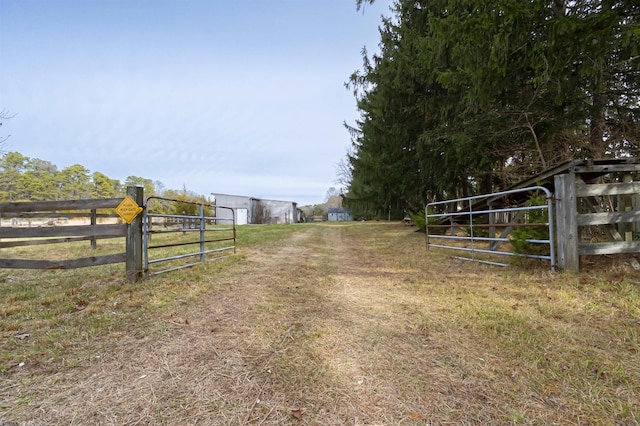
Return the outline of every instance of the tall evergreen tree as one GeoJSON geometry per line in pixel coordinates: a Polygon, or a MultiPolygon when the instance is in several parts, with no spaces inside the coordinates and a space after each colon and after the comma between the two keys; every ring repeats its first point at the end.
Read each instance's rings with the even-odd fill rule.
{"type": "Polygon", "coordinates": [[[57,195],[57,199],[86,199],[91,197],[89,170],[78,164],[76,164],[65,168],[58,173],[58,179],[59,191],[57,195]]]}
{"type": "MultiPolygon", "coordinates": [[[[363,69],[353,74],[348,83],[356,97],[362,118],[350,129],[353,139],[352,152],[349,157],[352,175],[346,201],[371,208],[393,205],[417,210],[430,198],[450,198],[499,188],[566,159],[634,154],[638,149],[640,32],[638,21],[640,5],[630,0],[527,1],[517,0],[397,0],[392,9],[393,17],[384,19],[380,28],[380,54],[370,58],[365,51],[363,69]]],[[[358,7],[367,1],[357,0],[358,7]]]]}
{"type": "Polygon", "coordinates": [[[118,181],[109,178],[102,173],[98,172],[94,172],[92,176],[92,181],[93,185],[92,190],[92,198],[113,198],[117,196],[120,185],[118,181]]]}
{"type": "Polygon", "coordinates": [[[145,196],[152,196],[156,194],[154,182],[150,179],[137,176],[129,176],[125,179],[123,190],[130,186],[141,186],[145,188],[145,196]]]}

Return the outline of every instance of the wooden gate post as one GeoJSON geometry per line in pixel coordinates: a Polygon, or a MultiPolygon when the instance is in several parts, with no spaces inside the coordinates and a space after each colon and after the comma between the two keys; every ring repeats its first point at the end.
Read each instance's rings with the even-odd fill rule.
{"type": "MultiPolygon", "coordinates": [[[[126,242],[126,277],[130,282],[134,282],[143,277],[143,250],[142,227],[143,216],[141,212],[128,226],[126,242]]],[[[127,186],[127,195],[131,197],[141,208],[144,204],[144,188],[135,186],[127,186]]]]}
{"type": "MultiPolygon", "coordinates": [[[[632,195],[628,194],[622,194],[618,196],[618,212],[627,212],[633,210],[632,203],[633,199],[632,195]]],[[[624,241],[629,242],[633,240],[633,234],[632,236],[633,227],[633,223],[628,222],[626,223],[618,223],[618,231],[620,235],[624,237],[624,241]]],[[[622,182],[627,183],[632,183],[632,177],[630,173],[626,172],[621,174],[622,182]]]]}
{"type": "Polygon", "coordinates": [[[577,214],[576,183],[575,174],[571,173],[554,176],[556,207],[557,238],[558,256],[558,266],[565,271],[575,273],[579,272],[578,237],[577,214]]]}

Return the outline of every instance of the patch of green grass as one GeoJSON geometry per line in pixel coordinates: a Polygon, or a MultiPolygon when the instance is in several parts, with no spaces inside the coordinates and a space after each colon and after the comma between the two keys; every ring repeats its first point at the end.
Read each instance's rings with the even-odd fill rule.
{"type": "MultiPolygon", "coordinates": [[[[0,348],[0,371],[14,370],[19,363],[42,365],[45,358],[50,369],[57,365],[70,365],[78,356],[77,351],[105,343],[109,338],[129,333],[148,335],[156,335],[167,332],[163,322],[149,323],[146,318],[163,317],[163,312],[170,312],[180,304],[199,300],[202,294],[216,286],[215,280],[211,280],[212,275],[233,267],[244,258],[231,252],[229,257],[132,283],[125,280],[124,264],[110,265],[72,270],[24,270],[8,269],[0,270],[0,334],[2,341],[0,348]]],[[[11,258],[64,259],[124,252],[124,240],[115,240],[99,240],[97,250],[90,250],[88,242],[22,247],[3,250],[2,256],[11,258]]],[[[298,229],[296,224],[238,227],[238,247],[268,246],[288,237],[298,229]]],[[[170,241],[174,234],[156,236],[154,244],[170,241]]],[[[176,251],[165,251],[162,255],[175,255],[176,251]]]]}
{"type": "Polygon", "coordinates": [[[629,403],[636,391],[634,387],[640,378],[640,370],[632,359],[640,344],[639,333],[640,303],[638,286],[625,282],[608,282],[597,280],[585,285],[572,276],[557,275],[552,282],[540,283],[530,280],[535,271],[528,276],[508,271],[504,276],[512,277],[510,287],[498,290],[493,284],[475,281],[471,286],[474,291],[463,297],[458,319],[463,328],[472,330],[478,342],[497,355],[503,364],[515,370],[526,379],[530,390],[534,391],[543,399],[559,393],[569,393],[576,406],[571,408],[585,415],[585,423],[600,422],[602,412],[616,413],[624,423],[633,419],[633,409],[629,403]]]}
{"type": "Polygon", "coordinates": [[[131,284],[125,280],[123,264],[72,271],[0,271],[0,369],[5,377],[36,380],[51,372],[85,367],[88,359],[109,350],[109,343],[126,336],[158,338],[170,331],[180,338],[185,321],[177,329],[175,320],[209,308],[212,318],[223,317],[215,358],[208,343],[202,352],[221,372],[208,386],[228,380],[230,385],[219,389],[218,395],[242,394],[242,398],[205,402],[195,394],[177,396],[169,391],[155,403],[158,416],[175,423],[179,403],[206,404],[234,418],[275,424],[275,417],[290,419],[286,408],[304,407],[309,423],[341,424],[357,417],[361,423],[437,422],[455,424],[479,422],[506,424],[636,424],[640,421],[638,400],[640,329],[640,288],[631,280],[609,280],[606,271],[584,275],[552,274],[546,269],[501,268],[453,260],[440,250],[424,251],[424,236],[402,225],[366,223],[246,226],[238,229],[239,254],[131,284]],[[254,403],[257,397],[274,400],[272,406],[254,403]],[[326,415],[334,415],[333,422],[326,422],[326,415]],[[23,361],[30,369],[17,367],[23,361]]]}
{"type": "Polygon", "coordinates": [[[237,227],[237,241],[239,247],[255,246],[259,246],[276,243],[289,237],[296,232],[313,226],[317,226],[322,224],[297,224],[293,225],[281,224],[279,225],[250,225],[237,227]]]}

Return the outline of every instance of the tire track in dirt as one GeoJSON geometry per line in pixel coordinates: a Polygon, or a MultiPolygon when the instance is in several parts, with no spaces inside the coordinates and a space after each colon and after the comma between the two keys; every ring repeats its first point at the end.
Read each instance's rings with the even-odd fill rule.
{"type": "MultiPolygon", "coordinates": [[[[360,233],[357,223],[341,226],[314,226],[301,228],[291,237],[269,247],[244,251],[245,259],[228,270],[210,277],[217,285],[201,302],[160,318],[170,330],[160,339],[126,336],[98,358],[80,360],[79,366],[43,378],[41,382],[27,384],[33,388],[16,390],[16,394],[28,394],[30,399],[11,411],[12,418],[27,420],[29,425],[54,424],[154,425],[158,424],[261,425],[424,424],[431,419],[463,419],[462,407],[456,407],[449,395],[456,387],[470,395],[477,420],[482,421],[483,405],[481,384],[468,382],[460,373],[465,361],[455,355],[456,345],[468,344],[463,335],[441,342],[435,337],[428,318],[439,308],[425,304],[424,287],[432,278],[427,267],[402,261],[402,254],[384,247],[388,242],[370,229],[360,233]]],[[[423,250],[415,237],[405,250],[423,250]]],[[[198,286],[198,282],[185,281],[184,286],[198,286]]]]}
{"type": "MultiPolygon", "coordinates": [[[[126,336],[109,350],[90,359],[80,360],[77,368],[60,372],[27,384],[29,389],[14,389],[15,395],[29,395],[30,401],[14,408],[9,414],[10,418],[25,419],[31,424],[238,424],[250,423],[264,415],[264,405],[257,402],[271,386],[271,364],[285,362],[281,355],[302,330],[301,312],[313,312],[313,307],[307,305],[305,292],[296,290],[312,288],[316,256],[311,248],[302,248],[314,238],[313,232],[303,231],[272,248],[249,251],[242,265],[213,278],[220,281],[220,291],[210,295],[200,306],[189,308],[163,319],[171,330],[159,340],[126,336]],[[282,292],[289,292],[284,302],[273,298],[282,292]]],[[[273,424],[298,420],[290,414],[296,409],[297,402],[285,398],[261,424],[273,424]]],[[[287,394],[276,390],[277,395],[287,394]]]]}

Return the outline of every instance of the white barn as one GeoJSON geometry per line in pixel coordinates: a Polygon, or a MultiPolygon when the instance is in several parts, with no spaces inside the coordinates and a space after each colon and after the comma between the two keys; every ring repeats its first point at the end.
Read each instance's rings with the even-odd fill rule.
{"type": "MultiPolygon", "coordinates": [[[[289,201],[268,200],[244,196],[211,193],[215,198],[215,205],[233,208],[235,213],[237,225],[252,224],[280,224],[284,223],[289,224],[297,223],[299,214],[297,207],[297,203],[289,201]]],[[[216,217],[231,219],[231,211],[224,209],[218,209],[216,217]]]]}

